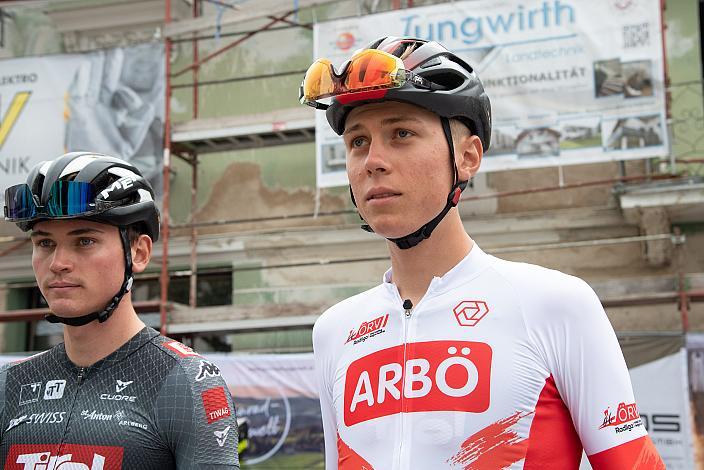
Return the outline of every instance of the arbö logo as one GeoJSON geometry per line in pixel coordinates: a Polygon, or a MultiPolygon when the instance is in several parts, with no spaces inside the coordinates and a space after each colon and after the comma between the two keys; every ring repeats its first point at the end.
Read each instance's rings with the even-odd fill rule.
{"type": "Polygon", "coordinates": [[[402,412],[445,411],[484,412],[490,405],[490,375],[492,355],[491,347],[486,343],[455,341],[432,341],[406,345],[406,359],[404,364],[404,345],[388,348],[358,359],[349,366],[346,373],[344,397],[344,423],[349,426],[373,419],[402,412]]]}
{"type": "Polygon", "coordinates": [[[367,339],[382,333],[386,331],[383,329],[387,324],[389,315],[385,314],[367,322],[363,322],[357,330],[351,330],[345,343],[346,344],[352,341],[356,344],[360,342],[363,342],[367,339]]]}
{"type": "Polygon", "coordinates": [[[644,425],[639,414],[635,403],[627,404],[623,402],[618,405],[615,416],[612,414],[610,408],[605,409],[604,412],[603,422],[598,428],[601,429],[608,427],[613,427],[616,434],[633,430],[635,428],[644,425]]]}

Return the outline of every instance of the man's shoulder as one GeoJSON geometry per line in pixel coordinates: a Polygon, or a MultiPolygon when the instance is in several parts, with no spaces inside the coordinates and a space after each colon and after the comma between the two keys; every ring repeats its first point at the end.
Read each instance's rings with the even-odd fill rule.
{"type": "Polygon", "coordinates": [[[372,288],[347,298],[335,304],[324,311],[316,321],[314,327],[314,336],[324,329],[331,327],[334,328],[341,319],[350,317],[350,312],[358,312],[361,306],[367,308],[371,302],[377,301],[382,294],[384,288],[382,283],[372,288]]]}
{"type": "Polygon", "coordinates": [[[543,295],[548,294],[564,294],[568,295],[576,291],[580,291],[584,289],[590,289],[586,282],[580,278],[570,274],[554,269],[530,263],[511,261],[495,258],[496,262],[492,264],[494,272],[499,275],[516,290],[523,291],[527,294],[543,295]]]}
{"type": "Polygon", "coordinates": [[[190,347],[174,339],[161,335],[157,335],[150,341],[154,347],[156,347],[161,353],[170,357],[175,361],[180,363],[187,362],[191,362],[202,357],[201,355],[190,347]]]}
{"type": "Polygon", "coordinates": [[[196,351],[190,347],[180,342],[165,336],[160,335],[154,337],[151,341],[154,347],[158,348],[161,353],[166,355],[171,358],[175,366],[172,373],[184,376],[187,382],[199,382],[205,378],[210,377],[220,376],[220,372],[216,365],[196,351]]]}
{"type": "Polygon", "coordinates": [[[13,358],[1,366],[0,367],[0,374],[5,374],[11,370],[15,371],[40,367],[49,361],[51,361],[52,356],[56,354],[58,346],[56,346],[48,350],[39,352],[35,354],[25,357],[13,358]]]}

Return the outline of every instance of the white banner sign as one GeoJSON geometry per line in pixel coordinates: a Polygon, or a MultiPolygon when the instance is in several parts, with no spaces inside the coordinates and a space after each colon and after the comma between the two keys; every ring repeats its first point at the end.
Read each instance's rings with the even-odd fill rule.
{"type": "Polygon", "coordinates": [[[104,50],[92,53],[23,58],[0,61],[0,204],[4,197],[4,188],[24,182],[31,168],[40,161],[53,159],[68,151],[93,151],[120,157],[134,163],[159,191],[161,186],[164,104],[164,80],[163,49],[161,45],[147,44],[135,47],[104,50]]]}
{"type": "MultiPolygon", "coordinates": [[[[665,103],[660,1],[583,0],[477,0],[442,4],[315,24],[315,58],[325,57],[338,67],[355,51],[382,35],[411,36],[438,41],[470,63],[478,72],[491,99],[494,121],[490,148],[482,164],[483,171],[493,171],[664,156],[669,153],[665,119],[665,103]]],[[[346,185],[345,152],[341,139],[330,129],[322,112],[318,111],[316,121],[317,183],[320,187],[346,185]]]]}

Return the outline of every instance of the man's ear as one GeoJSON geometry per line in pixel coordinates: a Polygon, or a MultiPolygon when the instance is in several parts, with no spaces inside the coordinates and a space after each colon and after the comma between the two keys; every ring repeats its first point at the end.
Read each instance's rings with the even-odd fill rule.
{"type": "Polygon", "coordinates": [[[459,141],[455,152],[455,156],[459,179],[461,181],[466,181],[472,178],[479,170],[483,154],[483,149],[481,141],[479,137],[475,135],[464,135],[459,141]]]}
{"type": "Polygon", "coordinates": [[[136,273],[140,273],[144,271],[149,263],[152,253],[152,247],[153,243],[150,237],[145,234],[141,234],[131,246],[133,271],[136,273]]]}

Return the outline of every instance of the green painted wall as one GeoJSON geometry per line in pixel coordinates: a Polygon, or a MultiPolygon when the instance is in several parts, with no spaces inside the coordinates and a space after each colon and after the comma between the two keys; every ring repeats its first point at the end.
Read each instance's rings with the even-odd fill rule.
{"type": "MultiPolygon", "coordinates": [[[[695,0],[670,0],[666,1],[665,20],[667,26],[666,35],[666,52],[670,85],[670,107],[672,123],[672,148],[674,156],[679,159],[696,158],[701,159],[704,152],[704,101],[702,93],[702,84],[699,13],[699,2],[695,0]]],[[[704,174],[704,165],[685,165],[678,167],[682,171],[704,174]]]]}

